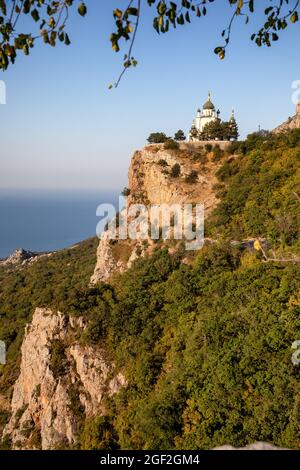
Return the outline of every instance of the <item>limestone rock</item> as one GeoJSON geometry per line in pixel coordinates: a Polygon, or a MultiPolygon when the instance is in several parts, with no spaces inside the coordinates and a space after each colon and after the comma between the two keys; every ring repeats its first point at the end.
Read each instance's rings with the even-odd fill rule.
{"type": "MultiPolygon", "coordinates": [[[[205,143],[201,142],[180,143],[180,151],[166,150],[163,144],[155,144],[149,145],[142,150],[135,152],[132,158],[128,175],[128,187],[129,191],[128,206],[134,203],[148,205],[155,204],[198,203],[204,204],[206,216],[216,207],[218,200],[213,188],[217,181],[215,174],[222,162],[214,162],[210,154],[205,165],[192,158],[195,153],[203,150],[205,143]],[[193,170],[198,173],[198,181],[194,184],[186,182],[185,178],[193,170]],[[170,170],[175,164],[179,164],[181,171],[180,177],[174,179],[170,175],[170,170]]],[[[130,240],[112,241],[109,229],[103,235],[99,243],[97,253],[97,260],[94,272],[91,278],[91,285],[101,281],[108,281],[115,273],[124,271],[130,267],[135,259],[153,251],[153,242],[149,237],[145,243],[138,240],[130,240]]],[[[228,142],[214,142],[224,149],[231,143],[228,142]]]]}
{"type": "Polygon", "coordinates": [[[296,114],[292,117],[288,118],[288,120],[281,124],[273,130],[274,135],[275,134],[287,132],[287,131],[295,129],[300,129],[300,103],[298,103],[296,109],[296,114]]]}
{"type": "Polygon", "coordinates": [[[9,257],[4,260],[1,260],[1,264],[4,265],[11,264],[13,265],[21,263],[26,260],[28,260],[37,256],[37,253],[25,250],[22,248],[15,250],[9,257]]]}
{"type": "Polygon", "coordinates": [[[13,448],[20,448],[24,449],[33,448],[51,449],[61,445],[73,443],[82,418],[104,414],[103,398],[106,394],[110,395],[118,392],[126,383],[124,376],[114,370],[114,365],[105,359],[104,351],[99,348],[79,345],[76,336],[86,325],[82,319],[74,318],[70,319],[61,313],[55,314],[50,310],[36,308],[31,324],[27,325],[21,351],[22,355],[20,369],[20,374],[14,386],[11,407],[12,416],[4,431],[4,435],[8,434],[12,440],[13,448]],[[53,369],[51,361],[51,345],[54,340],[59,341],[65,344],[64,354],[67,364],[65,373],[57,375],[53,369]]]}

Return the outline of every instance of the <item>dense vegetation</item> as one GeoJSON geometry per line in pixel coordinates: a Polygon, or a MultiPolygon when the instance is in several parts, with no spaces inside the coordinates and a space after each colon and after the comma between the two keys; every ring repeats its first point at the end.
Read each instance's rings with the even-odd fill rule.
{"type": "Polygon", "coordinates": [[[218,188],[221,201],[209,225],[213,233],[222,235],[231,238],[242,239],[246,237],[264,237],[271,241],[274,247],[285,249],[292,248],[299,251],[300,207],[300,177],[299,173],[300,161],[300,131],[297,129],[285,135],[278,136],[254,134],[250,135],[246,141],[232,144],[232,150],[240,156],[236,159],[230,159],[220,168],[218,175],[220,183],[218,188]]]}
{"type": "MultiPolygon", "coordinates": [[[[254,237],[266,237],[279,259],[299,255],[299,185],[300,131],[295,131],[285,136],[251,135],[245,142],[233,143],[231,150],[235,155],[226,160],[219,171],[218,191],[221,201],[208,223],[208,234],[220,241],[203,248],[188,265],[182,262],[182,251],[170,255],[167,249],[157,249],[150,258],[137,260],[129,271],[116,277],[111,285],[101,284],[95,288],[88,289],[88,279],[94,266],[96,241],[90,240],[71,250],[66,250],[18,271],[1,271],[1,335],[9,344],[9,364],[2,369],[1,393],[6,393],[16,376],[20,342],[25,324],[29,319],[35,305],[55,307],[69,314],[85,316],[90,324],[80,339],[88,344],[104,346],[116,364],[126,375],[129,386],[107,401],[107,416],[87,420],[83,425],[75,447],[87,449],[119,447],[129,449],[209,448],[223,444],[243,445],[256,440],[263,440],[291,448],[300,449],[300,367],[291,364],[292,343],[300,337],[300,271],[298,262],[265,262],[260,252],[232,245],[230,241],[254,237]]],[[[59,354],[61,347],[57,343],[54,350],[59,354]]]]}
{"type": "Polygon", "coordinates": [[[17,367],[19,359],[20,349],[25,325],[29,322],[35,307],[48,307],[58,302],[62,302],[76,289],[86,288],[93,270],[93,265],[96,260],[96,254],[97,238],[87,240],[68,250],[63,250],[48,257],[44,257],[17,270],[0,266],[0,339],[6,343],[7,349],[7,366],[0,366],[0,394],[6,394],[10,385],[15,381],[18,372],[17,367]]]}
{"type": "Polygon", "coordinates": [[[213,140],[218,140],[222,141],[224,140],[228,141],[233,140],[237,140],[239,135],[238,126],[236,121],[234,117],[231,117],[230,121],[221,121],[219,118],[213,121],[206,124],[204,128],[201,132],[196,129],[195,125],[193,125],[190,131],[191,136],[196,139],[204,141],[213,140]]]}

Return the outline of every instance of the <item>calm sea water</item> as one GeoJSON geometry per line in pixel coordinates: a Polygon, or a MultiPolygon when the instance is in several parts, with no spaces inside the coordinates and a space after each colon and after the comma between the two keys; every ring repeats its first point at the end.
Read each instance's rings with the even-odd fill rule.
{"type": "Polygon", "coordinates": [[[13,251],[18,248],[34,251],[50,251],[64,248],[96,234],[96,225],[99,220],[96,216],[96,207],[102,203],[112,203],[118,209],[118,191],[110,191],[24,191],[0,190],[0,258],[6,257],[13,251]]]}

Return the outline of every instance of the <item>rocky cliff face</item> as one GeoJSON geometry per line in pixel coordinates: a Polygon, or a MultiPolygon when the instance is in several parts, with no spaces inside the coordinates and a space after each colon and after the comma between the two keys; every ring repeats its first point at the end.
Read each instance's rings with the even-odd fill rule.
{"type": "Polygon", "coordinates": [[[11,407],[12,416],[4,431],[4,435],[8,435],[12,441],[13,448],[32,449],[38,448],[49,449],[72,444],[83,418],[106,413],[103,403],[104,397],[115,393],[126,384],[124,376],[114,370],[113,364],[106,360],[104,351],[99,348],[93,348],[89,346],[81,346],[78,341],[78,335],[86,327],[81,318],[69,318],[60,313],[54,313],[50,310],[42,309],[36,309],[31,324],[27,326],[21,352],[20,374],[14,386],[11,407]]]}
{"type": "MultiPolygon", "coordinates": [[[[128,205],[135,203],[141,203],[148,206],[152,204],[199,203],[204,204],[206,216],[215,207],[218,201],[213,188],[217,181],[215,174],[222,162],[214,161],[212,153],[207,152],[204,147],[204,143],[198,142],[188,143],[181,143],[179,150],[166,150],[163,144],[152,144],[139,151],[135,152],[131,161],[128,176],[128,188],[129,192],[128,205]],[[176,164],[180,165],[180,176],[175,178],[171,177],[171,169],[176,164]],[[193,171],[197,173],[197,181],[193,183],[187,182],[186,177],[193,171]]],[[[94,273],[91,279],[91,284],[95,284],[100,281],[106,281],[115,273],[128,269],[136,258],[150,252],[153,248],[153,244],[150,238],[145,242],[131,240],[111,241],[110,231],[107,231],[99,243],[97,254],[97,261],[94,273]]],[[[230,144],[227,142],[217,142],[224,149],[230,144]]]]}
{"type": "Polygon", "coordinates": [[[286,132],[290,130],[296,129],[300,129],[300,103],[298,103],[296,109],[296,113],[293,117],[287,118],[289,119],[274,129],[273,132],[275,134],[286,132]]]}

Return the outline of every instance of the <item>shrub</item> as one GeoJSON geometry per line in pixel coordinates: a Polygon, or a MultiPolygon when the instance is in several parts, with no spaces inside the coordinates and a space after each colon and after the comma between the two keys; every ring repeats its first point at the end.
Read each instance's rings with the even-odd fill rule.
{"type": "Polygon", "coordinates": [[[80,448],[84,450],[111,450],[118,449],[118,437],[116,432],[112,424],[107,416],[97,416],[99,417],[90,418],[86,421],[79,438],[80,448]]]}
{"type": "Polygon", "coordinates": [[[164,144],[164,149],[169,150],[176,150],[180,147],[179,146],[178,142],[175,141],[171,139],[167,140],[164,144]]]}
{"type": "Polygon", "coordinates": [[[227,152],[230,154],[234,154],[239,152],[240,150],[240,143],[237,141],[233,141],[227,148],[227,152]]]}
{"type": "Polygon", "coordinates": [[[147,139],[150,144],[155,143],[162,143],[166,142],[169,138],[170,137],[167,137],[165,133],[161,132],[154,132],[156,133],[151,133],[147,139]]]}
{"type": "Polygon", "coordinates": [[[160,159],[157,163],[159,165],[164,167],[169,165],[168,164],[165,159],[160,159]]]}
{"type": "Polygon", "coordinates": [[[185,178],[185,180],[186,182],[191,184],[195,183],[198,179],[198,175],[196,171],[194,170],[192,170],[185,178]]]}
{"type": "Polygon", "coordinates": [[[176,178],[180,176],[181,172],[181,169],[179,164],[177,163],[173,165],[171,169],[171,173],[170,174],[172,178],[176,178]]]}
{"type": "Polygon", "coordinates": [[[50,344],[51,359],[50,364],[50,368],[55,378],[58,378],[66,374],[67,370],[67,363],[68,365],[67,359],[65,353],[65,346],[63,342],[59,339],[53,339],[50,344]]]}
{"type": "Polygon", "coordinates": [[[186,140],[186,137],[183,131],[184,130],[179,129],[181,130],[179,130],[175,133],[174,138],[177,141],[182,141],[186,140]]]}
{"type": "Polygon", "coordinates": [[[213,148],[213,161],[219,161],[223,155],[223,151],[217,143],[213,148]]]}
{"type": "Polygon", "coordinates": [[[212,144],[208,144],[210,143],[206,144],[205,145],[205,149],[208,153],[212,151],[212,144]]]}
{"type": "Polygon", "coordinates": [[[121,194],[125,197],[129,196],[130,194],[130,189],[126,187],[124,187],[121,194]]]}

